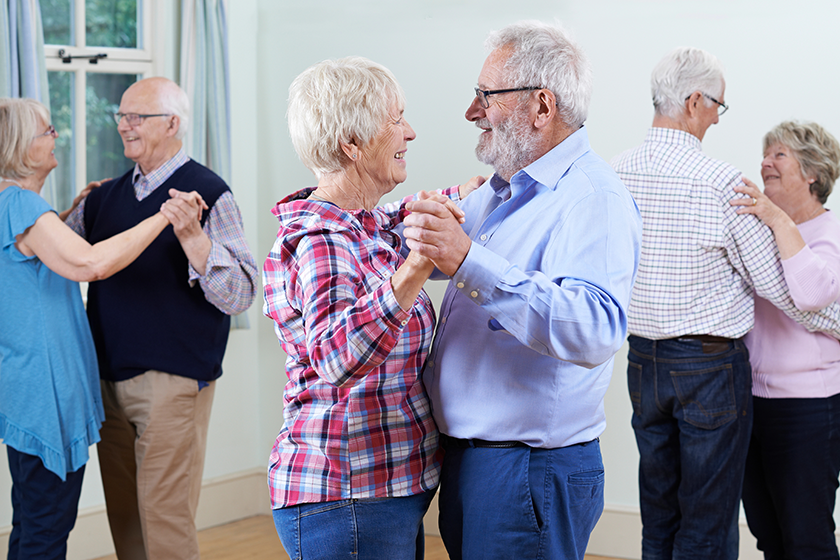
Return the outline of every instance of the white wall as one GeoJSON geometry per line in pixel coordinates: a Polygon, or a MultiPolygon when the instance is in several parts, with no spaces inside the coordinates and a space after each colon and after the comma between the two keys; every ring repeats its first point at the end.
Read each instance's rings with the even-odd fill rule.
{"type": "MultiPolygon", "coordinates": [[[[564,23],[585,47],[594,67],[595,87],[588,124],[593,149],[606,159],[641,142],[652,117],[648,80],[652,67],[668,50],[679,45],[699,46],[717,54],[727,68],[726,102],[733,108],[707,134],[704,149],[712,156],[727,160],[758,180],[762,133],[785,118],[814,119],[840,136],[840,115],[834,101],[840,88],[840,33],[840,4],[830,0],[808,0],[794,4],[780,0],[708,0],[701,3],[678,0],[530,0],[523,2],[492,0],[359,0],[353,1],[231,0],[231,48],[233,91],[234,192],[242,210],[248,239],[259,263],[268,253],[277,229],[269,210],[278,199],[301,187],[314,184],[314,177],[298,162],[288,138],[284,116],[288,87],[293,78],[308,66],[326,58],[360,54],[390,67],[405,89],[408,101],[406,117],[418,134],[407,154],[409,179],[384,200],[391,200],[414,191],[454,184],[488,169],[474,159],[477,130],[463,118],[485,54],[481,45],[488,31],[520,19],[533,18],[564,23]]],[[[218,479],[265,467],[271,444],[282,423],[283,356],[269,321],[261,315],[260,297],[249,313],[252,330],[232,332],[225,363],[225,374],[218,384],[211,423],[205,479],[218,479]]],[[[637,504],[636,467],[637,457],[624,378],[625,350],[617,358],[614,378],[607,397],[608,428],[601,440],[607,470],[606,509],[633,511],[637,504]]],[[[81,507],[101,508],[102,496],[95,459],[89,466],[81,507]]],[[[4,457],[0,459],[0,496],[9,496],[10,483],[4,457]]],[[[0,527],[10,524],[11,514],[8,498],[0,501],[0,527]]],[[[439,297],[443,286],[438,282],[428,290],[439,297]]]]}

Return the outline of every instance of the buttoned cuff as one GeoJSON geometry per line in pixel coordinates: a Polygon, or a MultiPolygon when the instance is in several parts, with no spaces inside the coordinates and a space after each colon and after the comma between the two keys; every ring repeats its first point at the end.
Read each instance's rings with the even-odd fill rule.
{"type": "Polygon", "coordinates": [[[465,259],[452,279],[454,286],[467,297],[479,305],[483,305],[492,300],[493,292],[502,279],[505,272],[510,266],[507,260],[477,243],[473,242],[465,259]]]}

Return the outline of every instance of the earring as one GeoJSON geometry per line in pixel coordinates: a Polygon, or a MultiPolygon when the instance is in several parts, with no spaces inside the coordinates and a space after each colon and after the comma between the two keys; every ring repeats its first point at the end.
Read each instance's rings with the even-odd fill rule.
{"type": "Polygon", "coordinates": [[[356,159],[357,155],[358,154],[353,153],[355,154],[352,154],[352,159],[356,159]]]}

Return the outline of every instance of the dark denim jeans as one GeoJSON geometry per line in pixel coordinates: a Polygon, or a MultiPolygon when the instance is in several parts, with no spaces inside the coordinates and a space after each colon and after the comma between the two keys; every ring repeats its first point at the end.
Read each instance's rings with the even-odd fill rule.
{"type": "Polygon", "coordinates": [[[582,560],[591,533],[603,510],[604,500],[604,470],[598,439],[590,442],[554,449],[542,449],[526,447],[499,448],[451,447],[444,443],[445,453],[441,477],[439,526],[443,541],[451,560],[582,560]]]}
{"type": "Polygon", "coordinates": [[[352,499],[294,506],[272,510],[277,532],[288,555],[293,560],[336,560],[340,559],[357,560],[420,560],[424,559],[425,536],[423,528],[423,518],[433,498],[435,490],[407,497],[372,499],[352,499]]]}
{"type": "Polygon", "coordinates": [[[740,339],[729,342],[703,342],[693,339],[650,340],[630,335],[629,344],[628,386],[633,408],[632,422],[640,455],[639,484],[643,534],[642,552],[644,560],[668,560],[697,559],[734,560],[738,555],[738,515],[745,461],[752,425],[751,371],[746,347],[740,339]]]}
{"type": "Polygon", "coordinates": [[[43,560],[63,560],[66,556],[67,538],[75,523],[85,467],[83,466],[74,472],[68,472],[65,481],[44,466],[39,457],[20,452],[7,445],[8,464],[12,479],[12,500],[13,510],[12,531],[9,538],[8,560],[38,559],[43,560]]]}
{"type": "Polygon", "coordinates": [[[836,560],[840,558],[836,544],[833,514],[840,470],[840,394],[828,398],[778,399],[754,398],[755,418],[746,466],[743,500],[749,526],[767,560],[836,560]]]}

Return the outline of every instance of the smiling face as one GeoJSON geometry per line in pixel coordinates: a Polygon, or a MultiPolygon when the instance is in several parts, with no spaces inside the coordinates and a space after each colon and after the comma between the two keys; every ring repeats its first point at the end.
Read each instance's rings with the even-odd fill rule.
{"type": "Polygon", "coordinates": [[[803,177],[801,166],[793,151],[788,147],[780,143],[775,143],[765,150],[761,168],[761,175],[765,187],[764,192],[773,202],[783,208],[799,205],[808,198],[814,196],[810,191],[810,186],[814,181],[813,177],[803,177]]]}
{"type": "Polygon", "coordinates": [[[393,102],[389,111],[385,123],[376,136],[359,150],[357,169],[360,175],[372,183],[379,196],[391,191],[396,185],[405,181],[407,177],[405,155],[407,151],[407,142],[414,140],[416,136],[415,132],[405,119],[403,115],[403,109],[393,102]]]}
{"type": "MultiPolygon", "coordinates": [[[[491,165],[502,178],[509,181],[512,175],[536,159],[537,132],[532,125],[528,111],[520,107],[521,96],[518,92],[502,93],[488,96],[489,105],[485,110],[476,95],[466,112],[465,117],[482,130],[476,149],[476,156],[479,161],[491,165]]],[[[503,47],[490,53],[483,66],[479,76],[478,87],[485,90],[507,89],[512,87],[505,78],[504,66],[510,55],[509,49],[503,47]]]]}
{"type": "MultiPolygon", "coordinates": [[[[128,119],[123,118],[118,125],[118,130],[123,140],[125,156],[140,165],[141,171],[145,174],[152,172],[174,156],[181,147],[181,141],[174,138],[179,126],[178,117],[173,116],[143,118],[141,123],[133,127],[128,124],[128,119]]],[[[156,114],[165,113],[160,102],[164,87],[168,87],[165,82],[153,78],[140,81],[129,87],[123,95],[119,109],[119,113],[156,114]]]]}
{"type": "Polygon", "coordinates": [[[55,143],[55,138],[58,134],[41,134],[49,131],[50,127],[48,123],[42,122],[38,128],[39,134],[33,139],[29,149],[29,157],[33,164],[33,170],[36,176],[40,178],[48,175],[50,171],[56,167],[58,163],[54,153],[55,143]]]}

